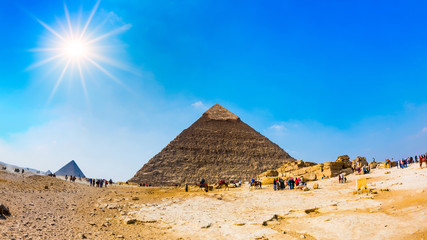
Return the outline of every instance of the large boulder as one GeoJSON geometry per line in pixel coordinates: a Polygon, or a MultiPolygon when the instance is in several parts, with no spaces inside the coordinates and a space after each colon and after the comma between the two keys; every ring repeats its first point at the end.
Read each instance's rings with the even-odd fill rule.
{"type": "Polygon", "coordinates": [[[348,175],[353,173],[354,172],[352,168],[347,168],[342,170],[341,169],[341,173],[345,174],[343,175],[348,175]]]}
{"type": "Polygon", "coordinates": [[[261,175],[263,175],[267,177],[277,177],[279,175],[278,171],[274,170],[270,170],[265,172],[261,175]]]}
{"type": "Polygon", "coordinates": [[[357,158],[356,156],[356,159],[352,161],[354,165],[353,167],[355,168],[358,167],[368,166],[368,161],[367,163],[366,157],[362,157],[358,156],[357,158]]]}
{"type": "Polygon", "coordinates": [[[337,163],[341,163],[343,164],[343,168],[347,168],[352,166],[352,163],[350,161],[350,157],[347,155],[341,155],[343,156],[339,156],[336,160],[335,162],[337,163]]]}

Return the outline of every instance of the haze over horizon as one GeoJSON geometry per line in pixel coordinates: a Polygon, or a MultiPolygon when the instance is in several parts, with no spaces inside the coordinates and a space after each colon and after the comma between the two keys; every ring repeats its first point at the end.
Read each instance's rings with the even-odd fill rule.
{"type": "Polygon", "coordinates": [[[131,1],[96,0],[66,1],[54,1],[1,1],[0,15],[2,35],[0,60],[0,161],[24,167],[55,171],[74,159],[86,176],[126,180],[132,177],[143,165],[214,104],[220,104],[238,116],[246,123],[281,147],[294,158],[315,162],[334,161],[339,155],[362,156],[379,161],[392,157],[396,159],[426,152],[427,134],[427,34],[425,30],[427,3],[417,1],[389,4],[385,1],[361,1],[339,2],[334,1],[262,2],[235,1],[231,2],[205,1],[131,1]],[[82,31],[93,44],[85,50],[74,42],[65,49],[57,47],[58,38],[51,29],[68,38],[82,31]],[[38,64],[50,58],[58,48],[61,56],[44,64],[38,64]],[[90,19],[86,32],[83,26],[90,19]]]}

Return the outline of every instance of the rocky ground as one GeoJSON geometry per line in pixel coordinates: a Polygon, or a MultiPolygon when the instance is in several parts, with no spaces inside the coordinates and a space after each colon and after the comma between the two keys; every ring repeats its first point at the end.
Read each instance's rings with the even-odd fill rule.
{"type": "Polygon", "coordinates": [[[49,177],[5,172],[0,170],[0,202],[9,208],[11,215],[0,217],[0,239],[303,239],[427,239],[427,168],[419,169],[418,164],[405,169],[375,169],[369,176],[349,175],[347,184],[338,184],[337,178],[327,179],[309,183],[310,191],[289,190],[273,191],[272,186],[267,186],[260,190],[250,190],[248,186],[227,190],[217,190],[206,193],[190,187],[190,192],[175,188],[152,188],[128,186],[116,186],[100,189],[80,183],[72,183],[49,177]],[[361,194],[354,194],[356,178],[367,177],[369,192],[361,194]],[[320,189],[312,189],[314,182],[320,185],[320,189]]]}

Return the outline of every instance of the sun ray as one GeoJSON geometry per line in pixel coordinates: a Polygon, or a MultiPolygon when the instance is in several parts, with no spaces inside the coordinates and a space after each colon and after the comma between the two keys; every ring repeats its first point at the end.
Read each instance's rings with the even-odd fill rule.
{"type": "Polygon", "coordinates": [[[80,78],[81,82],[85,97],[87,102],[89,103],[89,99],[87,89],[85,80],[82,70],[80,61],[77,61],[78,68],[80,76],[80,78]]]}
{"type": "Polygon", "coordinates": [[[49,31],[60,39],[64,41],[65,41],[67,40],[55,31],[49,26],[42,21],[38,19],[36,19],[41,25],[49,31]]]}
{"type": "Polygon", "coordinates": [[[35,63],[27,67],[26,70],[34,69],[35,68],[43,65],[50,62],[63,56],[65,54],[58,54],[56,55],[51,57],[35,63]]]}
{"type": "Polygon", "coordinates": [[[70,64],[71,60],[72,59],[69,59],[61,73],[53,89],[49,98],[48,102],[50,102],[55,94],[58,87],[64,76],[64,75],[68,68],[70,64]]]}
{"type": "Polygon", "coordinates": [[[28,51],[35,52],[49,52],[56,51],[60,51],[64,48],[31,48],[33,49],[29,49],[28,51]]]}
{"type": "Polygon", "coordinates": [[[71,37],[69,32],[66,27],[65,27],[63,23],[60,19],[56,17],[56,19],[55,17],[57,23],[60,27],[62,31],[63,34],[65,34],[64,39],[70,38],[71,37]]]}
{"type": "Polygon", "coordinates": [[[96,67],[100,70],[105,74],[108,76],[118,84],[123,87],[127,89],[127,86],[123,84],[120,80],[113,75],[104,68],[97,63],[92,59],[91,58],[86,56],[86,59],[90,62],[96,67]]]}
{"type": "Polygon", "coordinates": [[[131,24],[126,24],[122,26],[113,30],[92,40],[88,41],[88,44],[92,44],[110,36],[121,33],[122,32],[129,30],[131,28],[131,24]]]}
{"type": "Polygon", "coordinates": [[[100,0],[98,0],[91,12],[91,13],[81,33],[79,38],[82,39],[92,19],[94,15],[97,10],[100,3],[100,0]]]}
{"type": "Polygon", "coordinates": [[[74,36],[71,23],[69,14],[68,9],[64,1],[64,9],[68,25],[69,29],[69,33],[72,39],[74,36]]]}
{"type": "Polygon", "coordinates": [[[140,73],[138,70],[131,67],[127,65],[115,60],[98,54],[94,53],[87,54],[92,58],[107,64],[115,67],[122,70],[132,73],[136,75],[140,75],[140,73]]]}

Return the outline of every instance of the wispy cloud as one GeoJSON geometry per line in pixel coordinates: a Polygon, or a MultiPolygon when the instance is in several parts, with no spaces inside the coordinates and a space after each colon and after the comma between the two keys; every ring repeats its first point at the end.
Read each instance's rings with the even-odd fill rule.
{"type": "Polygon", "coordinates": [[[197,109],[199,109],[205,111],[209,108],[201,101],[196,101],[198,102],[194,102],[192,105],[191,103],[192,107],[193,107],[197,109]]]}
{"type": "Polygon", "coordinates": [[[269,129],[279,132],[285,131],[287,130],[283,124],[275,124],[271,126],[270,125],[269,129]]]}

